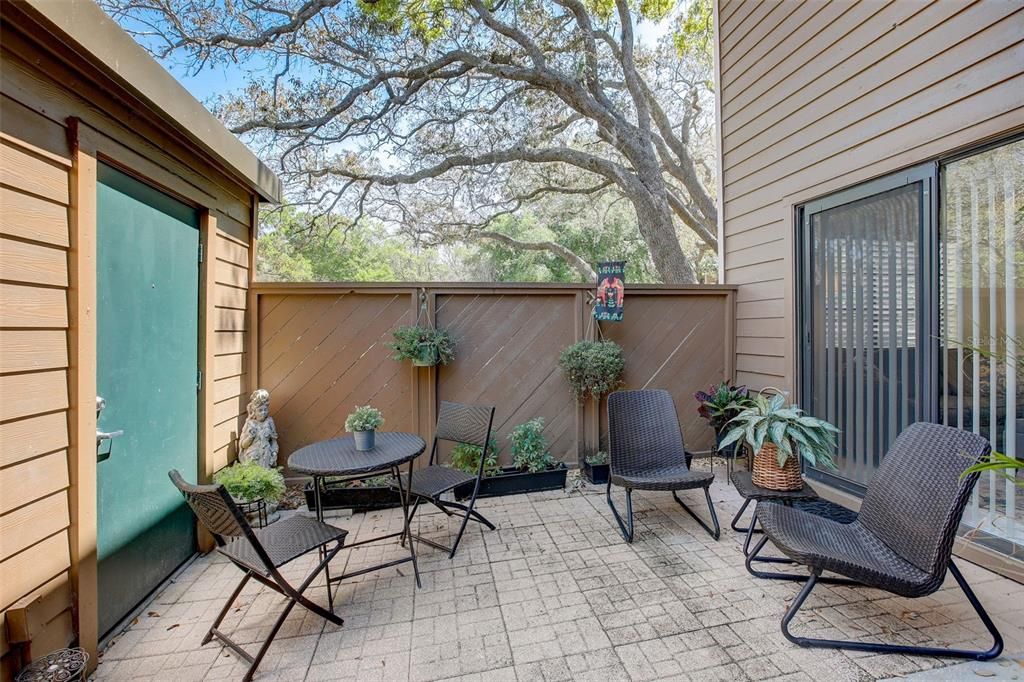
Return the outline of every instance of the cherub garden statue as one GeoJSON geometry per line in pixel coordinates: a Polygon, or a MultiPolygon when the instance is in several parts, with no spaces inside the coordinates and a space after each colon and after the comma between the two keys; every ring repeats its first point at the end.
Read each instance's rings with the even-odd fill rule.
{"type": "Polygon", "coordinates": [[[254,461],[265,467],[270,468],[276,467],[279,449],[277,440],[278,436],[273,418],[269,416],[270,393],[264,389],[257,389],[251,394],[247,409],[248,417],[243,427],[239,440],[239,461],[244,462],[254,461]]]}

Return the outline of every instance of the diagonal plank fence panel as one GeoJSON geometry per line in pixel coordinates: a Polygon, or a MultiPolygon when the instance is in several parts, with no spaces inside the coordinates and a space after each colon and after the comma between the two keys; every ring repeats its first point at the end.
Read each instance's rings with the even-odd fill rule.
{"type": "Polygon", "coordinates": [[[624,322],[596,324],[589,316],[592,286],[552,284],[338,284],[258,283],[252,289],[249,361],[253,385],[271,391],[271,409],[280,437],[280,463],[302,445],[344,434],[344,418],[357,405],[372,404],[382,410],[386,420],[383,430],[411,431],[430,441],[440,400],[496,405],[495,426],[503,465],[512,461],[506,435],[516,426],[534,417],[543,417],[552,454],[572,467],[586,454],[605,447],[607,431],[604,402],[576,404],[557,365],[560,350],[580,339],[607,338],[622,344],[626,357],[625,388],[665,388],[674,396],[688,449],[702,451],[712,447],[712,433],[697,415],[692,392],[733,376],[734,288],[714,285],[686,286],[639,285],[628,288],[624,322]],[[455,362],[438,368],[418,368],[392,359],[387,345],[395,328],[418,321],[448,328],[458,341],[455,362]]]}

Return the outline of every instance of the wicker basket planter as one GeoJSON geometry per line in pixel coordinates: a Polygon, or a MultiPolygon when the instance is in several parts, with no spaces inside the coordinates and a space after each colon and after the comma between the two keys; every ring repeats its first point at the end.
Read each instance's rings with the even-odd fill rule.
{"type": "Polygon", "coordinates": [[[777,462],[778,448],[772,443],[766,442],[756,454],[753,462],[752,481],[755,486],[772,490],[785,491],[800,490],[803,486],[798,459],[795,455],[787,457],[784,467],[779,467],[777,462]]]}

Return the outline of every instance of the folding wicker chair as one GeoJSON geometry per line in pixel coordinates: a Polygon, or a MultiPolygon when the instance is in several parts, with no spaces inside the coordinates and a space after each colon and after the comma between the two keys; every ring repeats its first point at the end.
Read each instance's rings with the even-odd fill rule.
{"type": "Polygon", "coordinates": [[[186,482],[175,469],[168,474],[198,518],[214,536],[219,551],[246,573],[232,593],[202,641],[203,646],[215,637],[251,665],[243,678],[247,682],[251,679],[287,616],[295,605],[299,604],[336,625],[341,625],[344,621],[334,614],[328,564],[342,548],[347,531],[301,515],[281,520],[262,529],[253,529],[222,485],[192,485],[186,482]],[[286,597],[288,601],[254,657],[218,629],[225,616],[251,577],[286,597]],[[292,587],[277,569],[298,557],[317,549],[323,549],[320,562],[298,587],[292,587]],[[326,573],[330,610],[324,609],[302,595],[321,571],[326,573]]]}
{"type": "Polygon", "coordinates": [[[991,445],[982,437],[954,428],[935,424],[919,423],[910,426],[897,437],[868,487],[857,520],[844,524],[773,502],[760,503],[755,513],[765,534],[750,555],[755,557],[769,540],[790,559],[810,569],[810,577],[785,574],[761,575],[775,579],[806,579],[806,583],[782,619],[781,628],[786,638],[800,646],[987,660],[1000,655],[1003,645],[999,632],[951,558],[953,542],[967,502],[978,478],[977,473],[961,477],[965,469],[989,455],[991,445]],[[868,586],[908,598],[928,596],[940,588],[948,568],[995,641],[987,651],[808,638],[792,635],[788,626],[819,581],[868,586]],[[846,578],[821,577],[824,571],[840,574],[846,578]]]}
{"type": "Polygon", "coordinates": [[[693,457],[685,449],[676,411],[671,395],[665,390],[614,391],[608,398],[609,455],[610,473],[606,494],[608,504],[626,541],[632,543],[634,535],[634,525],[631,494],[633,490],[670,491],[678,504],[717,541],[720,534],[719,521],[708,489],[714,479],[714,473],[691,471],[687,461],[693,457]],[[677,495],[677,491],[703,489],[713,524],[713,529],[693,512],[677,495]],[[612,500],[611,489],[613,484],[626,488],[626,522],[622,519],[612,500]]]}
{"type": "MultiPolygon", "coordinates": [[[[495,526],[474,509],[484,471],[495,407],[473,406],[441,401],[440,408],[428,466],[412,471],[412,480],[407,488],[415,499],[409,514],[410,525],[421,503],[425,501],[436,507],[449,516],[458,516],[462,518],[461,526],[453,544],[449,547],[418,535],[411,536],[421,542],[449,553],[449,557],[453,559],[470,518],[494,530],[495,526]],[[482,447],[479,469],[475,475],[452,468],[436,464],[439,440],[482,447]],[[467,506],[454,501],[440,499],[443,494],[470,482],[475,485],[467,506]]],[[[408,482],[408,475],[402,475],[403,482],[408,482]]]]}

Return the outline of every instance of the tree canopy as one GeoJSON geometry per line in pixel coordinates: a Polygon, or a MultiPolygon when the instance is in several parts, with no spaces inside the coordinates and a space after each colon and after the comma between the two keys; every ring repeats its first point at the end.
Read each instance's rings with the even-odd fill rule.
{"type": "Polygon", "coordinates": [[[523,217],[552,197],[574,197],[590,202],[626,200],[633,211],[633,225],[657,277],[666,282],[696,282],[695,258],[717,248],[717,218],[710,165],[710,12],[707,0],[692,0],[680,8],[674,0],[291,0],[103,0],[105,7],[157,55],[198,70],[215,61],[249,66],[249,79],[243,90],[224,94],[217,103],[218,114],[280,171],[290,201],[316,226],[345,215],[344,233],[369,223],[397,227],[418,245],[491,244],[485,248],[553,254],[579,279],[590,267],[578,238],[549,222],[541,236],[523,217]],[[652,45],[637,39],[638,22],[675,21],[675,35],[652,45]],[[688,233],[695,247],[685,254],[680,238],[688,233]]]}

